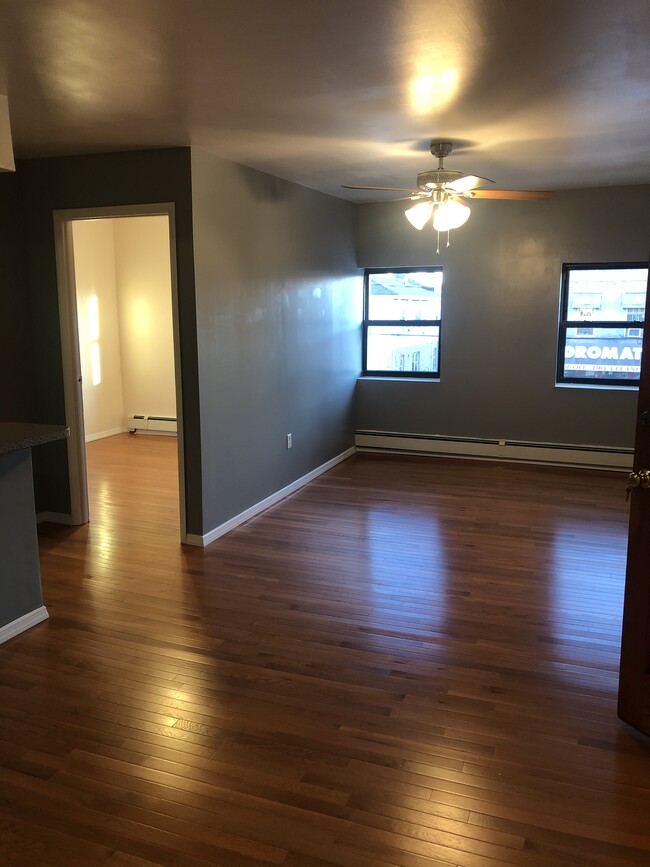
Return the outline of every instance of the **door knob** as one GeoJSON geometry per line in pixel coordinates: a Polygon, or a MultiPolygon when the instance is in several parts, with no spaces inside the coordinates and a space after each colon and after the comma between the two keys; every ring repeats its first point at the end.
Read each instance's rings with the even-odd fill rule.
{"type": "Polygon", "coordinates": [[[628,481],[626,489],[626,501],[629,497],[631,491],[637,488],[650,488],[650,470],[646,469],[642,469],[640,470],[631,472],[628,477],[628,481]]]}

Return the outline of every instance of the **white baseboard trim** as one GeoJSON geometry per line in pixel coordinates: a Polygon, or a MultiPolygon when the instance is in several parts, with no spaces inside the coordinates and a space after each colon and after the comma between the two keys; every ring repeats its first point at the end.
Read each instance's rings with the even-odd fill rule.
{"type": "Polygon", "coordinates": [[[596,446],[567,444],[533,443],[505,440],[481,440],[468,438],[436,436],[425,437],[400,433],[361,431],[356,434],[355,441],[358,452],[411,453],[473,459],[512,461],[538,464],[619,471],[631,470],[633,463],[633,450],[609,449],[596,446]]]}
{"type": "Polygon", "coordinates": [[[36,518],[37,524],[48,522],[72,526],[72,516],[69,514],[46,511],[37,513],[36,518]]]}
{"type": "Polygon", "coordinates": [[[134,436],[137,434],[137,436],[158,436],[177,437],[177,431],[170,431],[150,429],[126,429],[130,434],[134,436]]]}
{"type": "Polygon", "coordinates": [[[45,606],[42,606],[20,617],[0,628],[0,644],[5,642],[48,618],[49,614],[45,606]]]}
{"type": "Polygon", "coordinates": [[[109,437],[117,435],[123,433],[127,433],[127,428],[124,426],[101,432],[95,434],[85,435],[85,441],[86,443],[109,437]]]}
{"type": "Polygon", "coordinates": [[[221,525],[213,529],[203,536],[194,534],[187,534],[187,544],[196,546],[204,547],[262,512],[299,489],[338,464],[355,454],[356,448],[352,447],[300,478],[221,525]]]}

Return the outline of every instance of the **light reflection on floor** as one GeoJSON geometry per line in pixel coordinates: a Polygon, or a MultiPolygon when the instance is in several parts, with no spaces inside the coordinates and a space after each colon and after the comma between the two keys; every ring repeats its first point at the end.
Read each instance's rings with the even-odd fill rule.
{"type": "Polygon", "coordinates": [[[552,597],[549,608],[554,618],[548,638],[554,642],[558,660],[553,666],[580,684],[588,682],[591,669],[616,668],[620,648],[618,642],[612,643],[611,635],[620,635],[625,577],[627,542],[627,529],[623,524],[613,527],[611,522],[600,521],[596,518],[588,519],[563,518],[561,524],[553,529],[551,559],[552,566],[546,578],[548,590],[552,597]]]}
{"type": "Polygon", "coordinates": [[[398,610],[406,633],[419,634],[424,640],[443,626],[446,613],[445,597],[447,572],[443,546],[441,542],[438,519],[433,515],[397,506],[386,505],[369,509],[365,515],[365,523],[361,537],[367,553],[369,581],[369,601],[368,610],[371,621],[378,629],[386,628],[388,621],[394,625],[395,613],[385,616],[385,609],[398,610]],[[405,557],[402,551],[405,538],[409,538],[409,554],[405,557]]]}

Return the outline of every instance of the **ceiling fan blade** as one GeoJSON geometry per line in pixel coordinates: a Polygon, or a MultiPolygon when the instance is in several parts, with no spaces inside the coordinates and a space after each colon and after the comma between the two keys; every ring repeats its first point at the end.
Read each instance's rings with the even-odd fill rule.
{"type": "Polygon", "coordinates": [[[468,196],[473,199],[490,199],[513,200],[545,200],[553,198],[555,194],[550,191],[505,190],[472,190],[468,192],[468,196]]]}
{"type": "MultiPolygon", "coordinates": [[[[407,196],[399,197],[391,199],[384,199],[362,203],[364,207],[368,205],[369,206],[396,202],[409,201],[415,203],[420,197],[412,195],[407,196]]],[[[361,205],[358,203],[355,206],[357,207],[361,205]]],[[[421,200],[426,201],[426,198],[421,200]]]]}
{"type": "Polygon", "coordinates": [[[496,183],[489,179],[478,176],[466,175],[455,181],[453,181],[444,185],[446,190],[458,192],[466,192],[485,185],[486,184],[496,183]]]}
{"type": "Polygon", "coordinates": [[[419,191],[406,188],[378,187],[366,186],[359,186],[342,184],[341,187],[347,189],[364,190],[387,191],[397,191],[406,192],[415,194],[419,191]]]}

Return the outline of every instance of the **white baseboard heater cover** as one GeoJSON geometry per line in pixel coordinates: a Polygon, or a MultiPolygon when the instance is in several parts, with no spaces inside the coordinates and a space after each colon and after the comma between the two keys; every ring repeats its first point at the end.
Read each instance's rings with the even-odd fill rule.
{"type": "Polygon", "coordinates": [[[588,445],[545,443],[469,438],[439,435],[418,435],[403,433],[375,431],[356,431],[355,444],[358,451],[369,451],[436,455],[441,456],[536,463],[559,466],[566,465],[585,468],[616,470],[628,470],[632,468],[634,452],[630,449],[617,449],[588,445]]]}
{"type": "Polygon", "coordinates": [[[176,418],[161,416],[138,414],[131,414],[127,416],[127,431],[132,432],[143,431],[151,433],[156,433],[177,434],[177,422],[176,418]]]}

